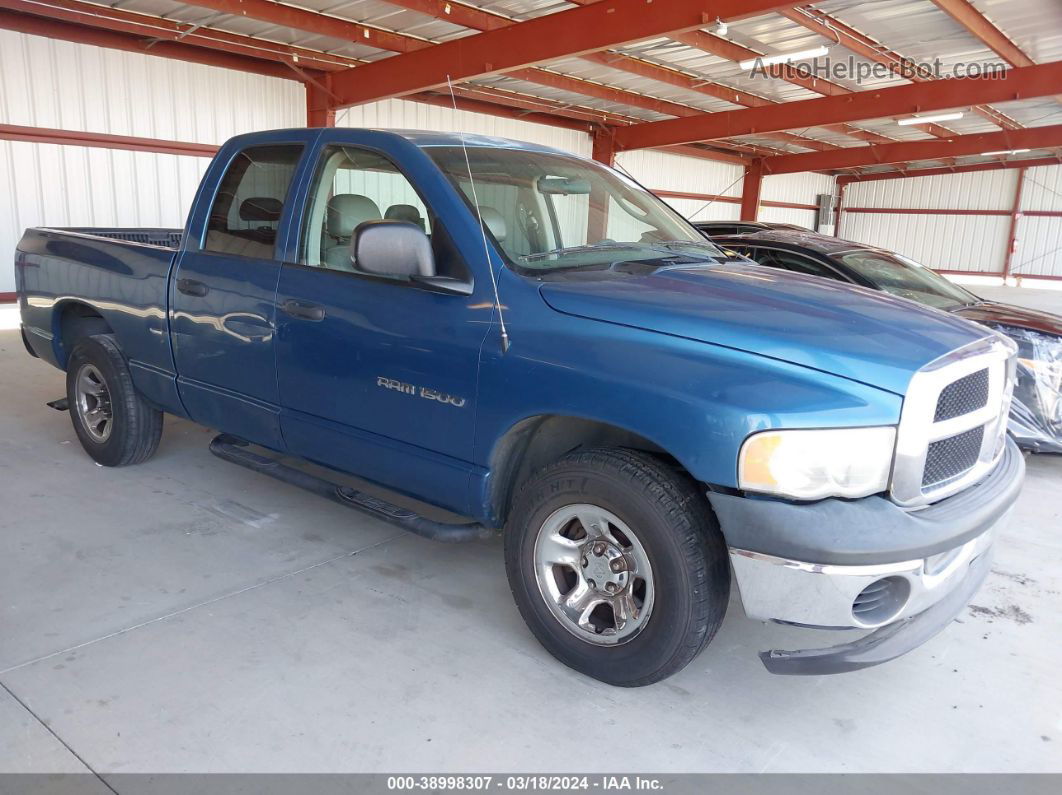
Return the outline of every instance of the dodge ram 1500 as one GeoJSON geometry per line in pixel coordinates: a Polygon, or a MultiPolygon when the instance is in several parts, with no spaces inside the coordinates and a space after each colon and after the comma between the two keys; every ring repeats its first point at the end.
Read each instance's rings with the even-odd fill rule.
{"type": "Polygon", "coordinates": [[[647,685],[679,671],[708,645],[723,620],[733,575],[748,617],[806,626],[865,630],[856,639],[833,648],[762,652],[761,659],[776,674],[850,671],[895,658],[931,638],[962,610],[986,574],[994,533],[1020,491],[1024,462],[1005,432],[1015,364],[1013,344],[981,326],[869,290],[733,261],[634,180],[600,164],[537,145],[462,135],[347,129],[295,129],[243,135],[225,143],[207,169],[183,230],[28,229],[17,249],[16,270],[23,336],[29,352],[66,371],[69,416],[88,455],[108,467],[142,463],[159,445],[164,412],[219,430],[211,449],[220,456],[438,540],[472,539],[501,532],[510,587],[529,629],[555,657],[577,670],[619,686],[647,685]],[[305,459],[468,518],[451,525],[277,460],[277,453],[305,459]]]}

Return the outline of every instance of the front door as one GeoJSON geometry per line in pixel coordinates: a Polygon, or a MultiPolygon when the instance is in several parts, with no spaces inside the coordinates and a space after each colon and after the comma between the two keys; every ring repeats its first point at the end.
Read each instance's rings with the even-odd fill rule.
{"type": "Polygon", "coordinates": [[[224,169],[219,182],[208,173],[203,185],[217,184],[215,195],[198,200],[189,228],[206,229],[201,241],[191,241],[178,261],[172,281],[170,303],[171,325],[180,397],[190,417],[197,422],[276,449],[282,448],[274,353],[275,331],[275,293],[280,271],[277,240],[286,217],[285,202],[304,148],[304,143],[261,144],[232,152],[231,160],[220,156],[212,168],[224,169]],[[198,228],[195,213],[200,213],[198,228]]]}
{"type": "Polygon", "coordinates": [[[445,229],[433,214],[430,189],[415,185],[395,164],[388,142],[370,133],[346,131],[343,143],[324,147],[311,181],[304,190],[306,211],[299,245],[281,271],[277,300],[278,338],[276,352],[284,438],[291,452],[377,482],[459,512],[466,512],[476,413],[477,370],[481,345],[490,323],[492,305],[479,284],[471,296],[436,293],[410,282],[370,276],[356,272],[349,257],[349,241],[359,223],[383,219],[400,220],[419,225],[429,236],[440,275],[467,275],[466,266],[445,229]]]}

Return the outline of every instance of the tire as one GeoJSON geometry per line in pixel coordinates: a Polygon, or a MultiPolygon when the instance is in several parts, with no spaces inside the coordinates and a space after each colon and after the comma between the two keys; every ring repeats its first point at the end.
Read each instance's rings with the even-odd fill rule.
{"type": "Polygon", "coordinates": [[[523,618],[534,635],[551,654],[567,666],[609,684],[631,687],[659,682],[684,668],[708,645],[723,621],[729,597],[730,571],[726,545],[708,502],[692,479],[648,454],[624,449],[604,448],[573,452],[532,476],[518,492],[505,531],[505,560],[510,587],[523,618]]]}
{"type": "Polygon", "coordinates": [[[83,338],[75,347],[68,360],[66,383],[70,417],[75,431],[85,451],[100,465],[115,467],[143,463],[155,453],[161,437],[164,413],[150,406],[136,391],[126,361],[112,335],[99,334],[83,338]]]}

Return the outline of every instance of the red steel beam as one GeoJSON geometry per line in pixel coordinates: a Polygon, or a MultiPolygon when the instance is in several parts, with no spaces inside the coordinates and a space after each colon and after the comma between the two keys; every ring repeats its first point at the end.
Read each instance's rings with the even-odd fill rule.
{"type": "MultiPolygon", "coordinates": [[[[671,36],[676,40],[719,57],[736,62],[764,57],[764,54],[743,46],[724,38],[699,30],[671,36]]],[[[854,93],[848,88],[824,79],[801,75],[792,65],[784,64],[768,68],[768,72],[771,76],[824,96],[840,96],[854,93]]],[[[836,125],[823,125],[835,131],[861,139],[876,142],[887,142],[891,139],[872,132],[841,124],[836,125]]],[[[934,125],[926,129],[931,133],[950,134],[950,132],[934,125]]],[[[781,9],[782,14],[790,9],[781,9]]]]}
{"type": "MultiPolygon", "coordinates": [[[[894,75],[915,82],[925,82],[935,78],[931,71],[914,68],[914,62],[834,17],[812,7],[781,10],[780,14],[788,19],[829,40],[838,40],[842,46],[854,53],[889,68],[894,75]]],[[[986,106],[976,106],[971,110],[1004,129],[1017,129],[1022,126],[999,111],[986,106]]]]}
{"type": "MultiPolygon", "coordinates": [[[[904,142],[846,149],[834,151],[775,156],[764,160],[765,173],[774,174],[849,168],[871,165],[928,160],[975,155],[990,151],[1018,149],[1042,149],[1062,146],[1062,124],[1018,130],[956,136],[947,140],[904,142]]],[[[625,130],[618,130],[618,138],[625,130]]]]}
{"type": "Polygon", "coordinates": [[[1014,67],[1033,66],[1033,61],[998,28],[967,0],[932,0],[936,5],[953,18],[972,35],[1014,67]]]}
{"type": "MultiPolygon", "coordinates": [[[[740,106],[749,107],[778,104],[771,100],[728,86],[624,54],[606,51],[585,53],[578,57],[583,60],[723,100],[740,106]]],[[[520,23],[507,17],[485,10],[444,0],[387,0],[390,4],[413,10],[480,31],[495,30],[520,23]]],[[[892,140],[867,131],[837,125],[835,130],[862,140],[878,142],[892,140]]],[[[521,74],[509,73],[509,77],[516,77],[549,86],[545,76],[542,70],[523,70],[521,74]]],[[[572,83],[572,90],[593,96],[593,82],[568,78],[572,83]]],[[[793,140],[799,136],[791,136],[787,141],[814,149],[832,148],[829,144],[805,143],[814,139],[793,140]]],[[[639,96],[627,93],[625,97],[606,97],[611,101],[623,102],[639,96]]],[[[700,112],[695,109],[687,107],[687,113],[663,111],[669,115],[690,115],[689,111],[700,112]]],[[[635,104],[638,108],[647,106],[635,104]]]]}
{"type": "MultiPolygon", "coordinates": [[[[430,42],[403,34],[371,28],[349,21],[292,8],[267,0],[188,0],[189,4],[308,32],[336,36],[400,53],[406,53],[435,46],[430,42]]],[[[521,69],[507,76],[541,85],[674,116],[689,116],[702,112],[696,108],[540,69],[521,69]]],[[[392,4],[482,31],[497,30],[522,23],[484,10],[443,0],[393,0],[392,4]]],[[[745,100],[736,104],[748,104],[751,95],[712,83],[699,85],[696,79],[687,76],[685,87],[728,100],[745,100]]],[[[658,78],[680,73],[620,55],[615,55],[611,67],[641,74],[655,69],[658,78]]],[[[836,148],[831,144],[789,134],[772,136],[814,150],[836,148]]],[[[586,53],[588,61],[601,53],[586,53]]],[[[23,2],[50,2],[50,0],[19,0],[23,2]]],[[[856,136],[870,141],[870,133],[856,136]]],[[[756,98],[761,105],[768,101],[756,98]]]]}
{"type": "Polygon", "coordinates": [[[141,36],[151,41],[171,41],[256,58],[298,65],[303,69],[336,70],[344,69],[359,64],[355,59],[332,56],[318,51],[227,32],[197,25],[74,0],[0,0],[0,9],[83,25],[88,27],[141,36]]]}
{"type": "Polygon", "coordinates": [[[691,30],[711,22],[717,14],[732,20],[763,13],[792,5],[778,0],[719,0],[708,10],[704,0],[604,0],[594,4],[539,17],[514,25],[458,39],[362,66],[334,76],[332,84],[341,107],[410,94],[446,85],[448,76],[454,82],[525,68],[543,62],[600,50],[677,31],[691,30]]]}
{"type": "MultiPolygon", "coordinates": [[[[907,170],[894,170],[862,174],[842,175],[837,177],[838,186],[862,182],[910,178],[925,176],[936,176],[975,172],[1037,167],[1038,166],[1053,166],[1062,164],[1062,158],[1033,158],[1021,160],[971,164],[965,165],[907,170]]],[[[1033,214],[1026,211],[1026,215],[1033,214]]]]}
{"type": "Polygon", "coordinates": [[[929,208],[859,207],[846,207],[844,211],[848,213],[881,214],[922,215],[984,216],[1009,216],[1013,213],[1009,210],[989,210],[929,208]]]}
{"type": "Polygon", "coordinates": [[[0,140],[67,145],[203,157],[212,157],[219,147],[213,145],[158,139],[24,126],[0,124],[0,140]]]}
{"type": "Polygon", "coordinates": [[[318,12],[266,0],[180,0],[185,4],[209,9],[221,13],[268,22],[281,26],[400,53],[405,53],[432,46],[431,42],[318,12]]]}
{"type": "MultiPolygon", "coordinates": [[[[618,132],[617,143],[623,149],[644,148],[846,122],[915,114],[985,103],[1033,98],[1055,95],[1062,81],[1062,61],[1012,69],[1002,77],[995,79],[962,78],[888,87],[845,95],[790,102],[779,108],[770,107],[754,108],[642,124],[618,132]]],[[[856,150],[871,150],[899,144],[881,144],[856,150]]],[[[1026,131],[1005,131],[1012,136],[1026,131]]]]}
{"type": "Polygon", "coordinates": [[[177,42],[165,41],[154,42],[139,36],[88,27],[0,9],[0,28],[51,38],[191,62],[285,79],[300,80],[300,76],[288,66],[271,61],[177,42]]]}

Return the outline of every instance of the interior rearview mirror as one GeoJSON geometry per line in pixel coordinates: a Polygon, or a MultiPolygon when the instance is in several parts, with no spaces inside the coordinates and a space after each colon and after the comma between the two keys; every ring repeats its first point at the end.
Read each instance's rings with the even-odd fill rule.
{"type": "Polygon", "coordinates": [[[591,193],[591,184],[585,179],[561,177],[543,177],[538,182],[538,189],[542,194],[563,195],[584,195],[591,193]]]}
{"type": "Polygon", "coordinates": [[[356,227],[351,238],[350,247],[351,260],[357,271],[369,274],[402,278],[434,278],[436,274],[434,258],[429,238],[420,227],[408,221],[386,220],[365,221],[356,227]]]}

